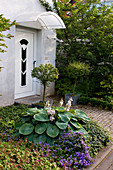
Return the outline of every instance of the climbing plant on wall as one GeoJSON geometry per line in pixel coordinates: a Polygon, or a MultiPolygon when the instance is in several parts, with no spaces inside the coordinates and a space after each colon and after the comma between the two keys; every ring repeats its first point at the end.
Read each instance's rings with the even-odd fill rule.
{"type": "MultiPolygon", "coordinates": [[[[15,25],[15,21],[11,22],[10,19],[6,19],[3,15],[4,14],[0,14],[0,53],[2,53],[6,52],[5,48],[7,48],[7,46],[5,42],[5,39],[8,39],[6,38],[11,39],[12,35],[10,34],[8,34],[4,31],[10,30],[10,27],[14,25],[15,25]]],[[[1,70],[2,66],[1,68],[0,66],[0,72],[1,70]]],[[[0,61],[1,63],[1,59],[0,61]]]]}

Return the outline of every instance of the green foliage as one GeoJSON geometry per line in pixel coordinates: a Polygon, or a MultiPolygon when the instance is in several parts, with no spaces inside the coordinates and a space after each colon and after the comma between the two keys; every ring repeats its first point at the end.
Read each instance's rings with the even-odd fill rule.
{"type": "Polygon", "coordinates": [[[67,74],[68,78],[69,78],[74,82],[73,91],[73,97],[75,93],[75,88],[79,80],[89,74],[89,65],[84,63],[82,63],[78,61],[79,62],[70,63],[66,69],[67,74]]]}
{"type": "Polygon", "coordinates": [[[88,140],[88,142],[90,146],[90,152],[91,156],[93,156],[97,155],[97,154],[101,148],[105,147],[110,142],[111,138],[110,134],[103,128],[96,123],[96,122],[91,121],[88,123],[83,125],[84,127],[88,132],[90,136],[88,140]]]}
{"type": "Polygon", "coordinates": [[[48,86],[50,82],[55,82],[56,79],[58,79],[58,72],[57,67],[56,69],[53,65],[49,64],[44,64],[46,65],[40,64],[39,67],[35,67],[32,71],[32,74],[31,72],[32,77],[34,77],[40,80],[43,86],[44,86],[43,99],[43,104],[45,101],[45,94],[46,86],[48,86]]]}
{"type": "Polygon", "coordinates": [[[15,128],[16,134],[15,132],[14,136],[20,136],[26,138],[27,136],[27,140],[28,142],[30,141],[34,142],[36,144],[40,142],[46,142],[52,144],[54,140],[55,139],[65,130],[71,129],[75,131],[76,132],[82,132],[86,137],[88,134],[88,133],[81,125],[90,121],[89,117],[82,111],[78,109],[74,110],[66,111],[67,110],[63,107],[53,107],[52,109],[50,108],[45,108],[40,110],[35,108],[30,108],[27,112],[23,117],[22,119],[23,123],[19,125],[17,123],[17,126],[15,128]]]}
{"type": "Polygon", "coordinates": [[[100,107],[104,109],[106,109],[106,108],[110,110],[113,110],[113,104],[106,101],[104,101],[100,99],[92,98],[81,96],[79,100],[79,104],[83,104],[88,105],[86,104],[91,104],[91,106],[96,106],[100,107]]]}
{"type": "MultiPolygon", "coordinates": [[[[6,136],[10,134],[8,133],[12,134],[14,131],[15,123],[17,124],[21,122],[21,116],[25,114],[27,109],[28,109],[28,107],[22,104],[18,105],[14,105],[5,107],[0,107],[0,131],[5,132],[6,136]]],[[[5,138],[6,140],[6,137],[5,138]]]]}
{"type": "MultiPolygon", "coordinates": [[[[44,154],[40,147],[36,149],[33,144],[31,144],[27,145],[27,143],[21,140],[19,142],[10,140],[12,141],[6,142],[4,142],[0,141],[0,169],[16,169],[14,170],[23,169],[37,169],[42,170],[46,169],[53,170],[51,169],[57,170],[61,169],[57,167],[56,163],[51,161],[52,160],[47,160],[47,158],[44,154]]],[[[49,154],[48,152],[47,154],[49,154]]]]}
{"type": "MultiPolygon", "coordinates": [[[[91,0],[93,1],[86,0],[84,4],[84,0],[81,1],[75,0],[75,4],[72,8],[70,3],[68,3],[68,0],[62,1],[58,1],[54,0],[53,3],[53,11],[57,13],[63,20],[66,26],[66,30],[58,30],[57,33],[58,38],[63,40],[62,44],[59,43],[57,46],[57,52],[56,65],[59,71],[60,76],[65,77],[67,77],[66,68],[69,64],[70,63],[72,63],[76,61],[80,61],[86,63],[90,65],[90,69],[89,80],[93,77],[94,79],[94,83],[89,85],[93,87],[93,89],[91,89],[92,93],[91,97],[96,93],[94,92],[99,92],[101,88],[101,86],[98,90],[97,85],[99,86],[105,75],[113,73],[113,38],[112,34],[113,26],[113,5],[109,6],[109,7],[99,0],[91,0]],[[67,15],[67,11],[69,15],[68,17],[67,15]]],[[[44,2],[46,1],[44,0],[40,0],[44,2]]]]}
{"type": "Polygon", "coordinates": [[[100,95],[113,95],[113,75],[111,74],[107,76],[100,82],[100,86],[102,89],[100,93],[102,94],[100,95]]]}
{"type": "Polygon", "coordinates": [[[71,93],[73,88],[73,84],[72,84],[70,79],[68,78],[62,78],[58,80],[57,79],[55,87],[58,95],[63,96],[68,93],[71,93]]]}
{"type": "Polygon", "coordinates": [[[0,52],[3,53],[6,51],[1,48],[2,47],[8,48],[7,47],[6,43],[5,45],[5,40],[6,38],[11,39],[12,35],[11,37],[11,34],[7,34],[6,36],[3,32],[11,29],[9,28],[14,25],[15,25],[15,21],[11,22],[10,20],[5,18],[2,13],[0,16],[0,52]]]}

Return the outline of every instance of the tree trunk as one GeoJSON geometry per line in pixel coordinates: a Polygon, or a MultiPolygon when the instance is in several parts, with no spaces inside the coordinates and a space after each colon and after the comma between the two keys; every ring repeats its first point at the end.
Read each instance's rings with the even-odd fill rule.
{"type": "Polygon", "coordinates": [[[45,97],[46,85],[44,84],[43,97],[43,103],[45,106],[45,97]]]}
{"type": "Polygon", "coordinates": [[[76,82],[74,83],[73,92],[73,97],[75,93],[76,82]]]}

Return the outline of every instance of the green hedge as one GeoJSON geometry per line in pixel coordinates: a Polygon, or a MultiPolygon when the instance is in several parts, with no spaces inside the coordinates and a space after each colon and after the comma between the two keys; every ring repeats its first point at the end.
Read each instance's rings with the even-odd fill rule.
{"type": "Polygon", "coordinates": [[[113,110],[113,103],[110,103],[106,101],[104,101],[100,99],[92,98],[81,96],[79,100],[79,104],[83,104],[88,105],[86,104],[91,104],[91,106],[98,106],[104,108],[102,109],[106,109],[113,110]]]}

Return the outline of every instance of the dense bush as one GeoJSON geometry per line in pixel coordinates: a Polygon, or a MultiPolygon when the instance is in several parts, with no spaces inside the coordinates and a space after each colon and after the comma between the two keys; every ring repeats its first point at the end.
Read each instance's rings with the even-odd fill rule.
{"type": "Polygon", "coordinates": [[[93,156],[97,155],[98,151],[102,148],[106,146],[108,146],[106,145],[110,142],[111,138],[109,133],[103,128],[99,126],[96,122],[92,121],[91,121],[88,123],[83,125],[84,127],[88,132],[88,133],[90,136],[88,140],[88,141],[90,148],[90,155],[93,156]]]}
{"type": "Polygon", "coordinates": [[[86,104],[91,104],[91,106],[98,106],[104,109],[106,108],[110,110],[113,110],[113,103],[110,103],[106,101],[104,101],[100,99],[92,98],[81,96],[79,100],[79,104],[83,104],[88,105],[86,104]]]}

